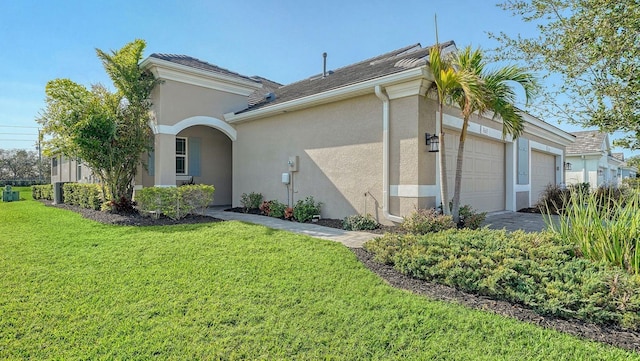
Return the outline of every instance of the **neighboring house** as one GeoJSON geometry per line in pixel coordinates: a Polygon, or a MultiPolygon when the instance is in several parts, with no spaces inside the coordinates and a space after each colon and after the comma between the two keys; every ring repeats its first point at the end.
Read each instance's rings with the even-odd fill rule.
{"type": "Polygon", "coordinates": [[[612,153],[612,156],[617,159],[621,160],[623,163],[620,165],[619,170],[619,175],[620,181],[624,181],[624,179],[631,178],[636,178],[636,177],[638,170],[636,167],[630,165],[626,162],[624,157],[624,153],[612,153]]]}
{"type": "Polygon", "coordinates": [[[62,182],[71,182],[92,183],[97,182],[96,176],[94,177],[91,169],[79,159],[71,159],[63,155],[59,154],[51,157],[51,183],[62,182]]]}
{"type": "MultiPolygon", "coordinates": [[[[358,213],[370,213],[383,223],[396,222],[416,208],[436,207],[440,205],[438,154],[430,151],[424,140],[427,136],[439,133],[437,104],[433,97],[424,96],[433,83],[427,63],[429,49],[416,44],[284,86],[263,78],[244,76],[202,61],[183,55],[153,54],[141,63],[163,82],[155,88],[152,97],[155,118],[151,126],[155,136],[155,150],[149,157],[148,173],[141,165],[135,187],[174,186],[189,180],[216,186],[215,204],[239,206],[242,193],[259,192],[266,198],[291,204],[310,195],[323,203],[322,217],[339,218],[358,213]]],[[[502,138],[502,122],[489,116],[471,118],[465,151],[463,188],[461,202],[483,211],[517,210],[533,205],[546,184],[563,184],[564,148],[573,142],[574,136],[527,114],[524,132],[520,139],[502,138]]],[[[447,107],[444,116],[449,187],[452,193],[458,137],[462,121],[459,109],[447,107]]],[[[455,51],[455,43],[449,42],[441,45],[445,52],[455,51]]]]}
{"type": "Polygon", "coordinates": [[[596,188],[603,185],[617,185],[621,184],[621,175],[624,163],[623,158],[614,156],[611,152],[611,147],[608,134],[594,130],[571,133],[576,137],[576,142],[566,147],[566,162],[570,164],[571,169],[565,168],[567,184],[589,183],[592,189],[596,188]]]}

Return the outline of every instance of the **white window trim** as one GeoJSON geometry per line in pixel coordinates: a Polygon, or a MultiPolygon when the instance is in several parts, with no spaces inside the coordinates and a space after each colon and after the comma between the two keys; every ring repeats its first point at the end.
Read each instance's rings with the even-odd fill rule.
{"type": "Polygon", "coordinates": [[[185,144],[184,155],[178,155],[176,149],[176,155],[175,153],[176,160],[179,156],[184,158],[184,173],[178,173],[177,168],[176,171],[176,175],[188,175],[188,138],[186,137],[176,137],[176,140],[181,139],[183,139],[185,144]]]}

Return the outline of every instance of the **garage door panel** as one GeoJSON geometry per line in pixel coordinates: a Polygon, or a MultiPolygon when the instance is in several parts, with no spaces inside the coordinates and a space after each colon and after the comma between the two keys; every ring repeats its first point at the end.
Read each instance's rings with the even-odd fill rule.
{"type": "MultiPolygon", "coordinates": [[[[468,135],[465,142],[465,154],[463,164],[463,174],[461,198],[461,204],[469,204],[479,211],[496,211],[504,209],[505,197],[504,143],[502,143],[474,136],[468,135]]],[[[449,193],[453,195],[457,151],[459,134],[450,131],[446,134],[445,149],[446,153],[449,193]]]]}
{"type": "Polygon", "coordinates": [[[536,151],[532,151],[531,154],[531,198],[534,204],[536,202],[549,184],[556,184],[556,164],[554,155],[544,153],[536,151]]]}

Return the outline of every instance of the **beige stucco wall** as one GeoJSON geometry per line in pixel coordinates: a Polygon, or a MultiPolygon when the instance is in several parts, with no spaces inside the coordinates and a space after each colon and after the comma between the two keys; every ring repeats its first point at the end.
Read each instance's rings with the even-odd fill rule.
{"type": "Polygon", "coordinates": [[[173,125],[182,120],[195,116],[208,116],[223,120],[223,114],[231,112],[236,112],[247,108],[249,99],[245,96],[234,94],[169,80],[165,80],[154,89],[152,95],[153,108],[158,124],[165,125],[173,125]]]}
{"type": "MultiPolygon", "coordinates": [[[[233,145],[234,158],[233,167],[233,206],[239,206],[241,193],[260,192],[267,199],[275,199],[287,203],[287,187],[281,183],[281,174],[288,171],[287,160],[292,156],[299,156],[299,171],[293,174],[294,201],[310,196],[324,203],[322,217],[341,218],[354,214],[373,214],[380,222],[391,223],[382,216],[382,160],[382,101],[372,94],[302,110],[237,124],[238,139],[233,145]]],[[[390,185],[435,185],[435,154],[427,152],[423,139],[425,131],[435,132],[435,115],[432,102],[418,95],[390,100],[390,185]]],[[[434,196],[419,197],[391,196],[389,207],[392,214],[405,215],[418,207],[431,207],[436,205],[434,196]]]]}
{"type": "Polygon", "coordinates": [[[287,162],[290,156],[299,156],[299,171],[293,174],[294,201],[310,196],[324,203],[322,217],[339,218],[358,213],[370,213],[382,219],[378,206],[382,207],[382,103],[373,94],[352,99],[238,124],[238,139],[233,145],[233,206],[239,206],[241,193],[260,192],[267,199],[274,199],[287,203],[287,187],[281,183],[281,174],[288,171],[287,162]]]}

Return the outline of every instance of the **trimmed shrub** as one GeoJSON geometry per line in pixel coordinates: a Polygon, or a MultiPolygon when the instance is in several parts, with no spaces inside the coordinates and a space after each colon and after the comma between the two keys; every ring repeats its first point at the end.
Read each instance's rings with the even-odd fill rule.
{"type": "Polygon", "coordinates": [[[82,208],[97,210],[101,209],[101,205],[104,201],[102,197],[102,190],[101,186],[97,184],[77,183],[65,183],[63,186],[63,201],[65,204],[78,206],[82,208]]]}
{"type": "Polygon", "coordinates": [[[291,207],[286,207],[284,213],[284,218],[287,220],[293,220],[294,216],[294,209],[291,207]]]}
{"type": "Polygon", "coordinates": [[[34,200],[44,199],[47,200],[53,200],[53,185],[51,184],[48,184],[44,185],[36,185],[32,186],[32,196],[34,200]]]}
{"type": "Polygon", "coordinates": [[[343,229],[352,231],[369,230],[377,229],[380,226],[373,216],[369,214],[364,215],[354,215],[348,216],[344,218],[342,223],[343,229]]]}
{"type": "Polygon", "coordinates": [[[249,212],[251,210],[258,210],[263,201],[263,195],[260,193],[252,192],[248,194],[246,193],[242,193],[240,201],[245,213],[249,212]]]}
{"type": "Polygon", "coordinates": [[[474,230],[480,228],[486,217],[487,212],[478,212],[469,205],[464,205],[460,207],[459,214],[460,220],[457,228],[465,228],[474,230]]]}
{"type": "Polygon", "coordinates": [[[259,208],[260,211],[263,215],[270,216],[271,210],[271,202],[273,201],[263,201],[259,208]]]}
{"type": "Polygon", "coordinates": [[[440,214],[436,209],[430,208],[432,209],[416,209],[409,215],[403,218],[404,219],[400,226],[400,227],[407,232],[419,235],[424,234],[438,232],[456,227],[451,216],[447,216],[440,214]]]}
{"type": "Polygon", "coordinates": [[[539,313],[566,318],[574,318],[601,324],[615,324],[627,329],[640,330],[640,277],[627,274],[622,269],[576,256],[575,247],[559,240],[549,233],[525,233],[521,231],[510,233],[486,229],[476,230],[451,230],[423,236],[388,234],[368,242],[364,245],[365,249],[374,253],[376,260],[392,265],[401,272],[413,277],[451,286],[461,290],[526,305],[539,313]]]}
{"type": "Polygon", "coordinates": [[[315,216],[320,214],[322,203],[318,202],[316,203],[313,197],[309,196],[302,200],[298,200],[293,210],[293,217],[299,222],[305,223],[310,221],[315,216]]]}
{"type": "Polygon", "coordinates": [[[209,185],[186,185],[179,187],[150,187],[139,190],[136,194],[136,198],[140,211],[158,218],[162,214],[172,219],[180,219],[190,214],[198,213],[203,214],[205,209],[213,200],[215,188],[209,185]]]}
{"type": "Polygon", "coordinates": [[[284,218],[285,216],[285,211],[288,207],[284,204],[276,200],[272,200],[270,204],[270,215],[271,217],[280,218],[284,218]]]}

